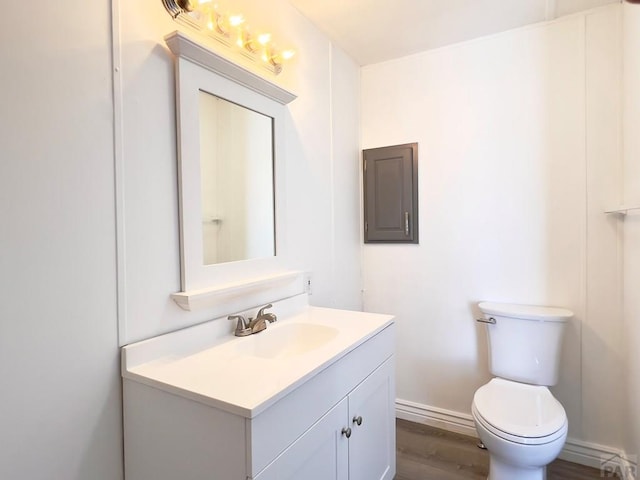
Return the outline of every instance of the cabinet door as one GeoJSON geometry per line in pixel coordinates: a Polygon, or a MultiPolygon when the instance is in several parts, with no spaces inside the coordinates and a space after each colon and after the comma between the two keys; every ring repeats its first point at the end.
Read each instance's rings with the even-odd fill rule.
{"type": "Polygon", "coordinates": [[[393,357],[384,363],[357,387],[349,396],[349,417],[351,424],[352,434],[349,440],[349,480],[391,480],[395,474],[395,403],[394,366],[393,357]]]}
{"type": "Polygon", "coordinates": [[[348,427],[348,400],[345,398],[325,415],[269,465],[262,472],[256,476],[254,480],[348,480],[348,439],[342,433],[342,427],[348,427]]]}
{"type": "Polygon", "coordinates": [[[364,201],[364,243],[418,243],[418,172],[417,143],[363,150],[364,183],[363,187],[364,201]]]}

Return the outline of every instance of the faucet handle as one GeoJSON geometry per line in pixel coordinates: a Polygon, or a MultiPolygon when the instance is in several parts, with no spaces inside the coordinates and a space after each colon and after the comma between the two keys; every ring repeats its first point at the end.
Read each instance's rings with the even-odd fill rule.
{"type": "Polygon", "coordinates": [[[265,313],[265,310],[272,307],[272,304],[268,304],[260,309],[257,314],[256,319],[260,319],[268,321],[269,323],[273,323],[277,320],[277,316],[273,313],[265,313]]]}
{"type": "Polygon", "coordinates": [[[241,336],[238,334],[240,334],[247,330],[247,323],[245,319],[242,315],[230,315],[229,317],[228,315],[228,320],[237,320],[237,322],[235,332],[236,336],[241,336]]]}
{"type": "Polygon", "coordinates": [[[256,318],[259,318],[263,316],[266,309],[271,308],[272,308],[272,304],[270,303],[260,308],[257,314],[256,318]]]}

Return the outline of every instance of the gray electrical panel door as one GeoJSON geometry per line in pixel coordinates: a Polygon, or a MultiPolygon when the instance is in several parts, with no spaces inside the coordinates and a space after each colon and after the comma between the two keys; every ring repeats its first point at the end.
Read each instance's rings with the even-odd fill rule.
{"type": "Polygon", "coordinates": [[[363,150],[364,186],[364,243],[418,243],[418,206],[417,143],[408,144],[363,150]]]}

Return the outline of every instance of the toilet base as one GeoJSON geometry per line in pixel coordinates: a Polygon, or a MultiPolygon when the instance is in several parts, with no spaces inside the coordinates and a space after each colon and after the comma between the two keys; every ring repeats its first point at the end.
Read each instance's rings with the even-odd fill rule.
{"type": "Polygon", "coordinates": [[[508,464],[500,460],[501,459],[490,454],[490,464],[488,480],[546,480],[546,466],[540,467],[520,467],[508,464]]]}

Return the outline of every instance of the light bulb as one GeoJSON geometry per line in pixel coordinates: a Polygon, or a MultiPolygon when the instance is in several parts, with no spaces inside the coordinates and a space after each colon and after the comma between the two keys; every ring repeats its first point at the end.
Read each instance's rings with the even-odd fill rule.
{"type": "Polygon", "coordinates": [[[213,10],[210,15],[208,25],[209,29],[216,32],[221,35],[225,37],[229,37],[229,26],[228,21],[225,16],[221,14],[215,10],[213,10]]]}
{"type": "Polygon", "coordinates": [[[244,49],[251,53],[255,53],[258,51],[258,47],[254,38],[248,30],[246,30],[242,33],[244,33],[242,40],[242,45],[244,49]]]}
{"type": "Polygon", "coordinates": [[[270,33],[265,33],[258,35],[257,39],[258,43],[264,46],[268,44],[271,40],[271,36],[272,37],[270,33]]]}
{"type": "Polygon", "coordinates": [[[237,27],[241,25],[245,20],[243,16],[241,15],[233,15],[229,17],[229,24],[233,27],[237,27]]]}
{"type": "Polygon", "coordinates": [[[215,13],[213,12],[209,12],[208,16],[207,14],[206,26],[208,30],[213,31],[215,28],[215,13]]]}

